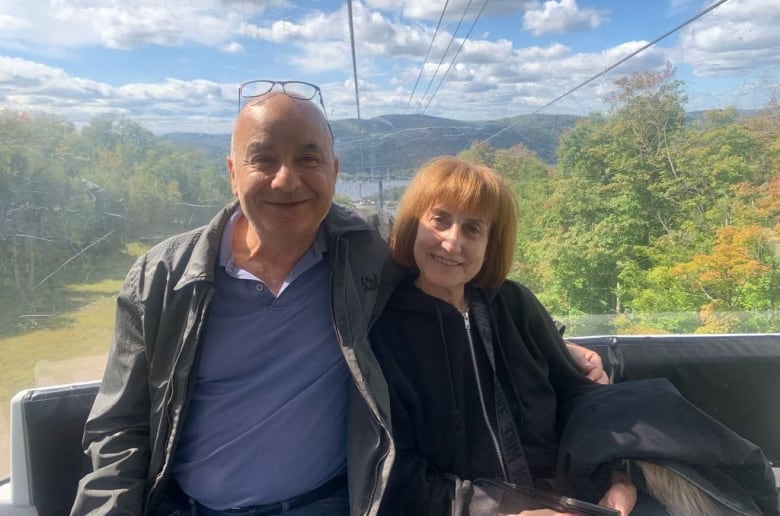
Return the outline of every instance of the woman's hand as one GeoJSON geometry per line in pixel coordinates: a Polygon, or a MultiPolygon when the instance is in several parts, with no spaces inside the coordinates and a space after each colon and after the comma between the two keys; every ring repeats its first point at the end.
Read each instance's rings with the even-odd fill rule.
{"type": "Polygon", "coordinates": [[[637,500],[637,491],[630,479],[625,473],[618,471],[612,472],[612,484],[599,502],[600,505],[612,508],[621,511],[621,516],[628,516],[635,505],[637,500]]]}
{"type": "Polygon", "coordinates": [[[610,384],[609,378],[603,367],[602,359],[598,353],[582,346],[566,341],[565,342],[571,356],[582,373],[586,375],[590,380],[600,384],[610,384]]]}

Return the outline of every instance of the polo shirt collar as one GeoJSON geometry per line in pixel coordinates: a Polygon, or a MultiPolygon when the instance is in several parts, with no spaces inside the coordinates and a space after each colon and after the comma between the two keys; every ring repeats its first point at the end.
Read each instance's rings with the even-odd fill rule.
{"type": "MultiPolygon", "coordinates": [[[[229,275],[239,279],[262,281],[253,274],[234,263],[232,251],[232,239],[236,223],[240,217],[244,216],[240,205],[238,205],[225,225],[221,236],[219,249],[218,266],[224,267],[229,275]]],[[[322,261],[328,246],[326,232],[323,225],[321,224],[314,242],[293,267],[281,287],[279,294],[300,275],[313,266],[322,261]]]]}

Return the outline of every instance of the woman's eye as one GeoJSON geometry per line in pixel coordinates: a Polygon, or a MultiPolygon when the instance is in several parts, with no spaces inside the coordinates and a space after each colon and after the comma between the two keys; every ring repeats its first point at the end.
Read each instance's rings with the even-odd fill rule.
{"type": "Polygon", "coordinates": [[[446,225],[446,221],[445,217],[439,215],[435,215],[430,218],[432,224],[436,227],[442,227],[446,225]]]}

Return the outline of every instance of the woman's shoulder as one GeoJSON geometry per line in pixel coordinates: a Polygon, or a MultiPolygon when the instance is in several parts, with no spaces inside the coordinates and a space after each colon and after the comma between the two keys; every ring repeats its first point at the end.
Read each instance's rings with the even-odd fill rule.
{"type": "Polygon", "coordinates": [[[492,289],[494,297],[501,297],[508,301],[523,302],[536,301],[536,297],[528,287],[518,281],[506,279],[497,288],[492,289]]]}
{"type": "MultiPolygon", "coordinates": [[[[374,325],[372,331],[374,334],[378,332],[387,333],[389,329],[393,329],[398,330],[407,324],[410,316],[415,314],[428,307],[421,295],[421,291],[413,285],[411,278],[407,277],[396,286],[390,296],[388,301],[374,325]]],[[[395,331],[390,331],[390,333],[395,333],[395,331]]]]}
{"type": "Polygon", "coordinates": [[[528,287],[521,283],[513,280],[507,279],[502,284],[495,288],[485,290],[489,304],[496,309],[502,306],[515,316],[524,315],[522,316],[527,317],[547,311],[534,293],[528,287]]]}

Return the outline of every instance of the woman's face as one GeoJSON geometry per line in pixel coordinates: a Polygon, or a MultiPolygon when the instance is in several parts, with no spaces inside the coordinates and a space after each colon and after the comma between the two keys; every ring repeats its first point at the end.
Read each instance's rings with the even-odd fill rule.
{"type": "Polygon", "coordinates": [[[414,247],[414,259],[420,271],[420,287],[430,294],[436,295],[432,290],[461,291],[466,284],[478,274],[484,263],[490,225],[486,219],[475,214],[458,211],[446,205],[435,205],[424,214],[419,221],[414,247]]]}

